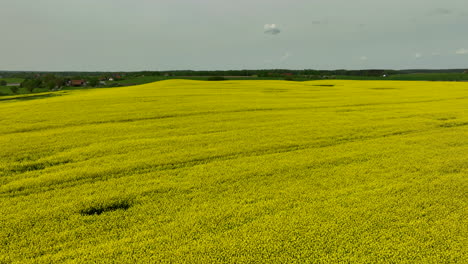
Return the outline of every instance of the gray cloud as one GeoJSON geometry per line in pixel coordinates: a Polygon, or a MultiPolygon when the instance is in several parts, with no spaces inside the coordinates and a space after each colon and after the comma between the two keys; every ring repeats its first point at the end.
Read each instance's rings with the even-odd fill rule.
{"type": "Polygon", "coordinates": [[[267,34],[276,35],[280,33],[281,33],[281,31],[277,26],[276,24],[265,24],[264,27],[264,31],[265,29],[264,33],[267,34]]]}

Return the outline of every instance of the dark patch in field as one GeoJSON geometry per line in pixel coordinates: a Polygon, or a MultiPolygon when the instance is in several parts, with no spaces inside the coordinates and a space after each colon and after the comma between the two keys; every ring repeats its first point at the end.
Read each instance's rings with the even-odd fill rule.
{"type": "Polygon", "coordinates": [[[130,208],[133,204],[131,200],[129,199],[117,199],[117,200],[105,202],[96,203],[96,204],[89,206],[79,211],[81,215],[99,215],[106,212],[110,212],[118,210],[126,210],[130,208]]]}
{"type": "Polygon", "coordinates": [[[335,85],[328,84],[324,84],[322,85],[313,85],[311,86],[325,87],[334,87],[335,85]]]}
{"type": "Polygon", "coordinates": [[[362,109],[339,109],[335,111],[338,112],[344,112],[342,113],[351,112],[362,111],[362,109]]]}
{"type": "Polygon", "coordinates": [[[464,99],[468,98],[468,96],[466,97],[449,98],[441,99],[431,99],[427,100],[411,101],[390,102],[372,103],[361,104],[347,105],[340,106],[326,107],[322,107],[325,108],[343,107],[347,107],[366,106],[371,106],[390,105],[410,104],[426,103],[433,102],[438,102],[447,101],[464,99]]]}
{"type": "Polygon", "coordinates": [[[21,101],[25,101],[37,99],[41,99],[58,96],[62,96],[62,94],[44,94],[40,95],[34,95],[17,97],[9,98],[4,98],[0,99],[0,101],[16,101],[14,100],[21,101]]]}
{"type": "Polygon", "coordinates": [[[61,161],[53,161],[39,162],[35,162],[23,164],[14,165],[10,167],[7,171],[17,173],[23,173],[29,171],[43,170],[43,169],[54,166],[70,163],[72,161],[70,160],[63,160],[61,161]]]}
{"type": "Polygon", "coordinates": [[[457,118],[455,117],[444,117],[440,118],[436,118],[436,120],[438,120],[442,121],[453,120],[457,118]]]}
{"type": "Polygon", "coordinates": [[[289,90],[285,89],[264,89],[263,92],[268,93],[279,93],[286,92],[289,90]]]}
{"type": "Polygon", "coordinates": [[[400,88],[391,88],[387,87],[383,87],[381,88],[370,88],[368,89],[377,90],[396,90],[400,88]]]}
{"type": "Polygon", "coordinates": [[[468,122],[452,122],[450,123],[446,123],[439,125],[439,127],[448,128],[456,127],[467,126],[468,124],[468,122]]]}

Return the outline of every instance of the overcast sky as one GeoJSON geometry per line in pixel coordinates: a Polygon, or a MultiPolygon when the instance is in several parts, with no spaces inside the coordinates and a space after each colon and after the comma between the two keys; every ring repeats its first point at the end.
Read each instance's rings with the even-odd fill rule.
{"type": "Polygon", "coordinates": [[[394,69],[417,68],[468,68],[468,0],[217,0],[0,0],[0,70],[105,71],[170,70],[258,69],[271,68],[312,69],[344,69],[381,68],[394,69]]]}

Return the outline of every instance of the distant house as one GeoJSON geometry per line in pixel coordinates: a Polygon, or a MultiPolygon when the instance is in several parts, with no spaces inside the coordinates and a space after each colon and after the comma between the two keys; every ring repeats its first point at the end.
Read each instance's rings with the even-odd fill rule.
{"type": "Polygon", "coordinates": [[[84,86],[86,83],[86,81],[84,80],[71,80],[70,82],[70,86],[78,87],[80,86],[84,86]]]}
{"type": "Polygon", "coordinates": [[[286,76],[292,76],[295,74],[291,73],[284,73],[281,75],[286,76]]]}
{"type": "Polygon", "coordinates": [[[110,81],[114,81],[114,78],[110,77],[108,80],[110,81]]]}

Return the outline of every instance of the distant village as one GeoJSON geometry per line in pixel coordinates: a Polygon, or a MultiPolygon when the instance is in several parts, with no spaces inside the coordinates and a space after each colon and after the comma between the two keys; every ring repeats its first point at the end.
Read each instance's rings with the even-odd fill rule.
{"type": "MultiPolygon", "coordinates": [[[[120,81],[118,80],[123,80],[123,79],[125,75],[117,74],[112,74],[114,75],[106,76],[102,76],[98,78],[98,84],[101,85],[105,85],[109,82],[120,81]]],[[[66,85],[68,86],[75,87],[86,86],[90,84],[90,82],[89,80],[81,79],[71,79],[66,81],[66,85]]]]}

